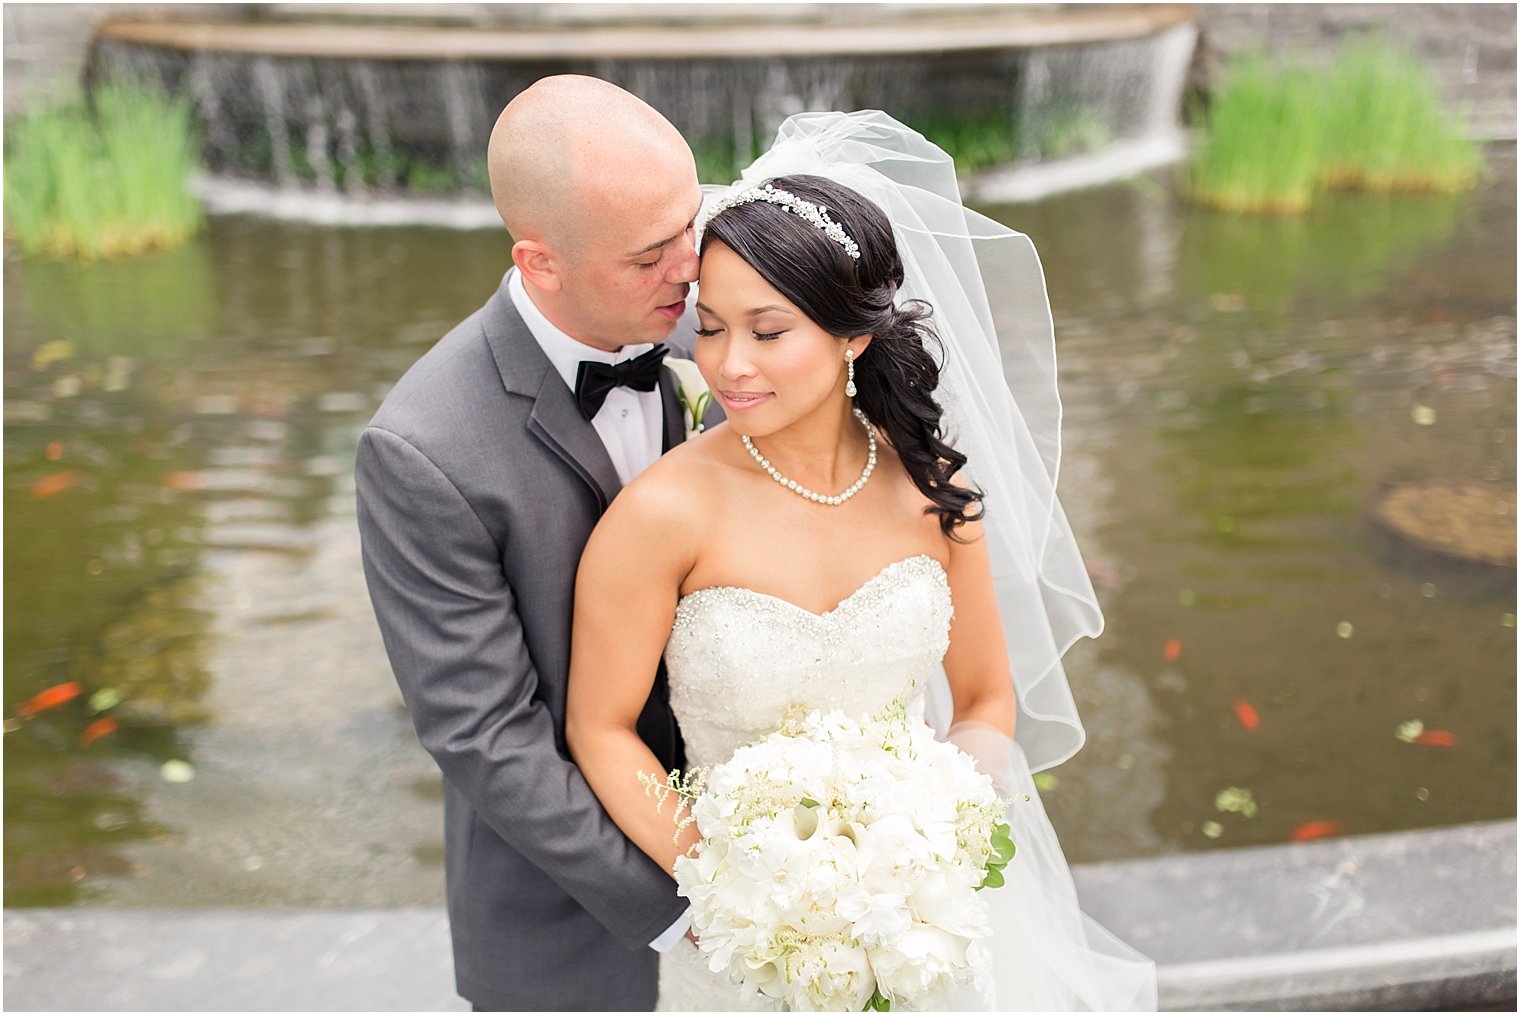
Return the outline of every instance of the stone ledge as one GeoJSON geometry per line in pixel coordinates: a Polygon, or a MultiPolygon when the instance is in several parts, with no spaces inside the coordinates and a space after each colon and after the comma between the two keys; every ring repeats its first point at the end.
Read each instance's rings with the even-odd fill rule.
{"type": "Polygon", "coordinates": [[[1290,1010],[1472,1008],[1514,1003],[1516,988],[1516,825],[1510,820],[1437,829],[1332,839],[1280,846],[1237,849],[1077,867],[1074,872],[1085,910],[1112,932],[1158,962],[1162,1006],[1171,1010],[1290,1010]]]}
{"type": "MultiPolygon", "coordinates": [[[[1158,960],[1162,1007],[1168,1010],[1496,1009],[1515,1006],[1515,823],[1493,822],[1452,828],[1082,866],[1074,871],[1087,911],[1117,935],[1158,960]]],[[[5,914],[5,993],[8,1010],[466,1010],[453,991],[446,917],[440,908],[374,910],[8,910],[5,914]]]]}
{"type": "Polygon", "coordinates": [[[1395,941],[1378,944],[1163,966],[1159,968],[1160,992],[1170,1010],[1231,1010],[1270,1011],[1474,1008],[1511,1001],[1515,996],[1516,929],[1507,929],[1395,941]]]}
{"type": "Polygon", "coordinates": [[[358,910],[80,910],[7,910],[4,915],[4,992],[7,1011],[466,1011],[470,1009],[454,992],[447,919],[441,907],[358,910]]]}

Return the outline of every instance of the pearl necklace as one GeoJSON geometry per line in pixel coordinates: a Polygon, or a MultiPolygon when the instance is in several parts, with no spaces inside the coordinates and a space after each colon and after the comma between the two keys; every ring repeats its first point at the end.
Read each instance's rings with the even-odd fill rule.
{"type": "Polygon", "coordinates": [[[741,440],[751,456],[769,476],[784,487],[811,501],[830,506],[838,506],[854,496],[865,484],[874,470],[877,460],[876,430],[859,409],[855,409],[854,414],[867,431],[868,443],[868,456],[863,472],[857,481],[839,495],[830,496],[817,493],[785,477],[756,449],[748,435],[741,435],[741,440]]]}

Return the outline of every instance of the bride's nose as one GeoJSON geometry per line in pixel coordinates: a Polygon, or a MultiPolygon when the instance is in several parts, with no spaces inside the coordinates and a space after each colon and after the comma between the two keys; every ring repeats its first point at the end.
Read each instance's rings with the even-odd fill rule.
{"type": "Polygon", "coordinates": [[[737,381],[754,375],[756,371],[752,361],[747,354],[747,343],[730,340],[724,335],[723,347],[718,366],[720,376],[725,379],[737,381]]]}

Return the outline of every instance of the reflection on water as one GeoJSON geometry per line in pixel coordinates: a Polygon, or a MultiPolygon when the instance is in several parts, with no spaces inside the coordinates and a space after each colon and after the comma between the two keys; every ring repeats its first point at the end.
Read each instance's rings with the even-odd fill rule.
{"type": "Polygon", "coordinates": [[[1117,187],[1000,211],[1041,248],[1056,314],[1067,417],[1063,499],[1083,540],[1109,623],[1105,636],[1073,657],[1070,669],[1093,738],[1088,750],[1061,769],[1045,799],[1074,859],[1112,858],[1114,840],[1148,851],[1279,842],[1329,832],[1351,834],[1509,816],[1515,804],[1514,574],[1413,552],[1375,530],[1370,509],[1387,483],[1445,476],[1515,485],[1515,162],[1505,158],[1484,193],[1466,202],[1340,196],[1306,220],[1241,220],[1176,206],[1159,188],[1117,187]],[[1400,724],[1414,719],[1451,734],[1450,745],[1400,741],[1400,724]],[[1230,808],[1248,790],[1254,815],[1230,808]]]}
{"type": "MultiPolygon", "coordinates": [[[[1513,158],[1470,200],[1338,198],[1309,220],[1231,220],[1179,206],[1162,177],[994,211],[1033,236],[1043,255],[1057,318],[1067,415],[1062,491],[1105,603],[1109,632],[1068,657],[1091,737],[1088,749],[1047,779],[1046,801],[1074,859],[1114,858],[1291,838],[1315,821],[1347,834],[1511,815],[1514,796],[1514,574],[1439,562],[1395,544],[1370,525],[1370,505],[1383,483],[1435,475],[1515,483],[1513,158]],[[1401,722],[1451,733],[1451,746],[1400,741],[1401,722]]],[[[508,259],[504,235],[408,229],[340,230],[222,217],[189,248],[91,269],[16,261],[5,264],[6,524],[5,844],[7,904],[431,904],[441,897],[438,778],[410,732],[373,625],[359,567],[350,478],[354,435],[393,381],[443,331],[483,302],[508,259]],[[82,693],[21,718],[35,695],[74,681],[82,693]]]]}
{"type": "Polygon", "coordinates": [[[441,878],[437,863],[416,864],[438,834],[435,799],[417,797],[413,783],[436,778],[417,748],[379,646],[359,573],[350,481],[354,435],[389,385],[422,350],[493,287],[504,246],[500,236],[438,232],[341,232],[221,218],[199,242],[178,251],[90,268],[26,262],[6,264],[6,718],[6,899],[9,904],[57,904],[90,898],[131,904],[432,901],[441,878]],[[72,682],[84,693],[23,720],[21,705],[45,689],[72,682]],[[187,762],[189,782],[167,782],[162,764],[187,762]]]}

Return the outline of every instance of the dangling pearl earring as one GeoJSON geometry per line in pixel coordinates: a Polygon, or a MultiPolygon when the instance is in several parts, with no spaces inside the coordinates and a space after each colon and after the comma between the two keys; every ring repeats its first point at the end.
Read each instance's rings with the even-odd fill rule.
{"type": "Polygon", "coordinates": [[[855,370],[853,362],[853,350],[846,350],[847,370],[847,381],[844,390],[847,397],[854,398],[857,393],[857,388],[854,381],[855,370]]]}

